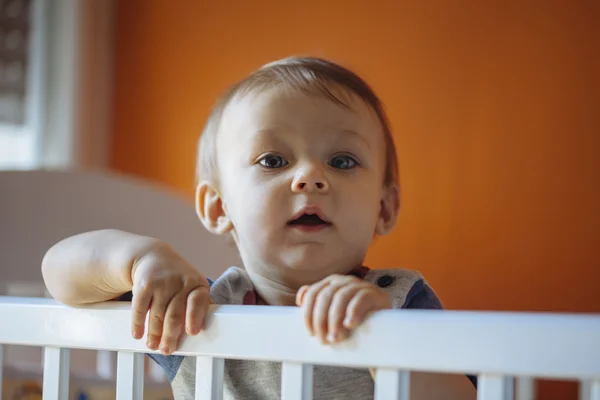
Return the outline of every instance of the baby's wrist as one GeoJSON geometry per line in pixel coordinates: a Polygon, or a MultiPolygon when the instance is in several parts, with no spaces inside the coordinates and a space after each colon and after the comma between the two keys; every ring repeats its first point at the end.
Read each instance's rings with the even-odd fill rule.
{"type": "Polygon", "coordinates": [[[132,287],[135,280],[135,275],[140,265],[142,265],[146,262],[150,262],[151,260],[164,257],[167,252],[172,251],[172,249],[166,242],[150,237],[140,237],[136,239],[136,243],[132,247],[133,252],[129,261],[126,269],[123,271],[129,285],[132,287]]]}
{"type": "Polygon", "coordinates": [[[107,252],[106,261],[108,277],[106,277],[108,283],[116,292],[126,292],[131,290],[133,286],[133,276],[139,261],[146,257],[159,251],[158,249],[166,247],[165,243],[155,238],[144,236],[122,231],[115,230],[105,232],[102,239],[106,244],[100,248],[107,252]]]}

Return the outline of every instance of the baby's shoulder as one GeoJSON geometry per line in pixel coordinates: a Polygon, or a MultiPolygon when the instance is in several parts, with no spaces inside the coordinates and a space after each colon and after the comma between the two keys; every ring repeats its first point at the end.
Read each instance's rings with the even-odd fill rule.
{"type": "Polygon", "coordinates": [[[363,279],[374,284],[383,290],[389,293],[392,298],[393,308],[433,309],[443,309],[442,304],[437,296],[422,274],[418,271],[400,268],[395,268],[391,269],[370,269],[363,279]]]}

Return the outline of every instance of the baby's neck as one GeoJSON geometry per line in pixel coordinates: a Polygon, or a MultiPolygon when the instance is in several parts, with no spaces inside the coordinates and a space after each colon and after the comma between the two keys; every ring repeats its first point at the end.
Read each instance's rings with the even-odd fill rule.
{"type": "Polygon", "coordinates": [[[258,304],[289,306],[296,306],[296,294],[299,288],[291,287],[287,286],[275,281],[256,274],[251,277],[255,290],[259,297],[257,300],[258,304]]]}
{"type": "MultiPolygon", "coordinates": [[[[255,290],[258,296],[257,300],[257,304],[267,305],[296,306],[296,295],[299,289],[305,285],[311,285],[323,279],[330,274],[322,271],[328,271],[327,267],[322,270],[300,271],[291,269],[285,270],[268,266],[264,266],[261,268],[246,268],[255,290]]],[[[342,270],[332,270],[331,273],[348,273],[353,269],[344,269],[342,270]]]]}

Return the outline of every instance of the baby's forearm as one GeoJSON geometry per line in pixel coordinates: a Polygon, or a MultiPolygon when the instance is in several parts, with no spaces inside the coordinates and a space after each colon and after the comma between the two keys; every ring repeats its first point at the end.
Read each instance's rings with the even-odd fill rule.
{"type": "Polygon", "coordinates": [[[117,230],[100,230],[80,234],[64,239],[50,248],[47,252],[42,262],[42,275],[49,292],[55,299],[66,304],[75,305],[86,304],[111,300],[131,290],[132,286],[131,268],[136,261],[162,243],[156,239],[117,230]]]}

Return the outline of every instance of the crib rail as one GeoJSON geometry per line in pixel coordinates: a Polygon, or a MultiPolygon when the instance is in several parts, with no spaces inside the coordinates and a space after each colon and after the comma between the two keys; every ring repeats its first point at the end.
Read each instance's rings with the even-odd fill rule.
{"type": "MultiPolygon", "coordinates": [[[[483,400],[507,400],[513,398],[513,377],[520,377],[516,392],[519,400],[533,399],[532,377],[578,380],[584,382],[581,395],[591,400],[600,400],[600,316],[555,314],[416,311],[383,311],[375,314],[346,342],[333,346],[323,346],[306,333],[299,309],[291,307],[213,306],[207,324],[207,330],[195,337],[186,338],[177,354],[197,356],[196,398],[221,399],[222,393],[224,359],[250,359],[282,362],[282,399],[312,399],[312,365],[333,365],[377,368],[375,399],[408,399],[408,384],[411,371],[429,371],[473,374],[479,377],[478,399],[483,400]]],[[[50,299],[9,297],[0,297],[0,344],[45,346],[44,399],[67,399],[69,348],[118,351],[117,399],[143,399],[143,354],[148,352],[144,340],[134,340],[130,333],[130,305],[125,303],[106,303],[80,308],[65,307],[50,299]]]]}

